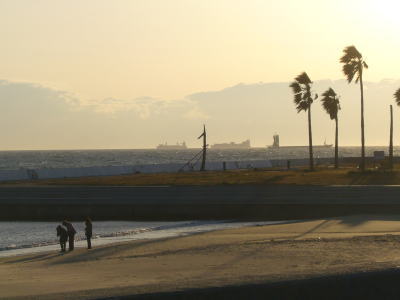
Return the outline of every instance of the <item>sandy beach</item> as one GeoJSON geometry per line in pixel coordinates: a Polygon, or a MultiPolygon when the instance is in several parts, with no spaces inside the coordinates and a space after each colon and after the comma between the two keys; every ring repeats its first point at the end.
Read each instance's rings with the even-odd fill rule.
{"type": "Polygon", "coordinates": [[[92,299],[116,296],[135,295],[180,291],[197,288],[206,288],[259,283],[267,283],[318,277],[322,276],[384,270],[400,267],[400,216],[352,216],[348,217],[305,221],[292,223],[250,227],[217,231],[189,236],[164,239],[135,241],[105,246],[90,250],[78,249],[70,253],[63,254],[52,252],[5,258],[0,259],[0,299],[92,299]]]}

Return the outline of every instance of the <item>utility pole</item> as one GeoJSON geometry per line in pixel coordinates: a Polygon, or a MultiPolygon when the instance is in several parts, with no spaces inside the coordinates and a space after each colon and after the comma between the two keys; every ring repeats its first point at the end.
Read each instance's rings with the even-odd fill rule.
{"type": "Polygon", "coordinates": [[[205,171],[206,155],[207,146],[206,137],[206,132],[205,125],[203,125],[203,132],[198,138],[199,140],[202,136],[203,137],[203,141],[202,156],[202,161],[200,171],[205,171]]]}

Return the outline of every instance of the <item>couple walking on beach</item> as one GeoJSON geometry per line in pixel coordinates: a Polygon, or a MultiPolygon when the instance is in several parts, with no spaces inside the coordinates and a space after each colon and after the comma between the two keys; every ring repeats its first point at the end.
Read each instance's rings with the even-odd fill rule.
{"type": "MultiPolygon", "coordinates": [[[[62,223],[63,226],[59,225],[57,227],[57,237],[58,235],[62,253],[66,251],[66,243],[68,240],[69,244],[69,249],[67,250],[71,251],[74,250],[74,239],[76,232],[76,231],[72,224],[66,220],[65,219],[62,223]]],[[[86,235],[87,245],[88,249],[91,249],[92,227],[92,223],[89,217],[87,217],[85,221],[85,237],[86,235]]]]}

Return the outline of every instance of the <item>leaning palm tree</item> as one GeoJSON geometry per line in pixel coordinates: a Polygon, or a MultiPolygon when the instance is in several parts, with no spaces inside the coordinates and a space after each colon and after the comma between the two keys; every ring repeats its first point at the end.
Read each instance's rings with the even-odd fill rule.
{"type": "Polygon", "coordinates": [[[335,92],[332,88],[330,88],[322,94],[322,100],[321,98],[322,105],[324,109],[329,115],[331,119],[331,120],[335,120],[335,168],[338,168],[339,164],[338,163],[338,112],[341,108],[340,105],[339,98],[335,92]]]}
{"type": "Polygon", "coordinates": [[[360,82],[361,100],[361,154],[361,158],[362,156],[360,167],[363,172],[365,169],[365,146],[364,123],[364,106],[363,83],[363,68],[367,69],[368,67],[361,54],[356,48],[355,46],[348,46],[343,50],[344,54],[339,61],[343,64],[343,72],[347,79],[348,83],[352,82],[355,77],[355,83],[360,82]]]}
{"type": "Polygon", "coordinates": [[[318,94],[313,94],[311,90],[312,82],[308,76],[304,71],[294,79],[296,80],[290,84],[294,94],[294,101],[298,113],[302,111],[308,111],[308,122],[309,144],[309,155],[310,159],[309,160],[310,170],[314,170],[313,154],[312,137],[311,112],[311,105],[314,100],[318,98],[318,94]]]}

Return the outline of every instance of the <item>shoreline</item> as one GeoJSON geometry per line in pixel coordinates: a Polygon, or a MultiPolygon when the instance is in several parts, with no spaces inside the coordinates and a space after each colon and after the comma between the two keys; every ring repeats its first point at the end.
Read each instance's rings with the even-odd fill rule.
{"type": "MultiPolygon", "coordinates": [[[[314,220],[306,220],[289,223],[237,228],[162,239],[133,241],[99,247],[91,250],[79,249],[67,254],[51,253],[34,254],[15,257],[0,258],[0,298],[5,299],[83,299],[104,299],[108,297],[120,297],[114,299],[129,299],[133,297],[148,297],[156,299],[173,299],[177,296],[187,299],[194,295],[200,298],[217,299],[222,295],[230,295],[232,299],[243,299],[253,293],[255,299],[262,299],[267,295],[278,295],[279,290],[285,295],[292,291],[304,292],[303,286],[309,286],[309,292],[327,293],[337,285],[337,278],[344,281],[344,288],[349,277],[366,282],[373,282],[371,278],[378,278],[373,286],[379,285],[396,272],[400,264],[400,215],[384,216],[359,215],[345,217],[314,220]],[[329,282],[329,289],[315,290],[313,284],[329,282]]],[[[356,288],[362,290],[362,284],[356,288]]]]}
{"type": "MultiPolygon", "coordinates": [[[[92,239],[92,248],[134,241],[163,239],[175,237],[180,237],[220,230],[239,228],[253,226],[263,226],[273,224],[278,224],[289,223],[292,221],[275,221],[253,222],[218,221],[191,221],[181,224],[167,225],[157,228],[145,228],[132,230],[135,232],[113,236],[101,237],[92,239]]],[[[0,250],[0,258],[33,254],[40,253],[47,253],[57,251],[61,248],[58,243],[52,243],[47,245],[34,246],[30,247],[23,246],[23,247],[0,250]]],[[[86,240],[82,239],[80,240],[75,240],[75,248],[86,248],[86,240]]]]}

